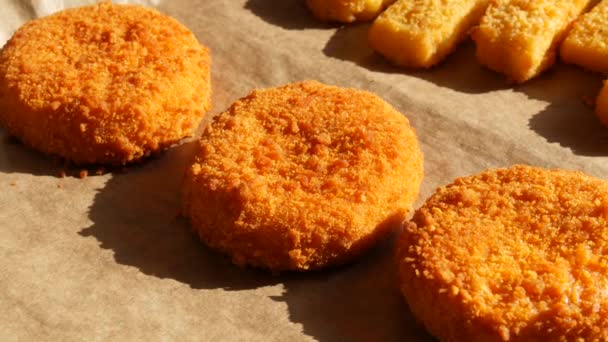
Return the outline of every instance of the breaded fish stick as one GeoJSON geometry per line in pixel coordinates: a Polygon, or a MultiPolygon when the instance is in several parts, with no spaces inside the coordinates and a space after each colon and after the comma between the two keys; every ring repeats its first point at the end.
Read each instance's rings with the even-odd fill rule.
{"type": "Polygon", "coordinates": [[[608,127],[608,81],[604,82],[604,86],[599,95],[596,102],[596,114],[599,119],[604,126],[608,127]]]}
{"type": "Polygon", "coordinates": [[[562,40],[573,20],[585,10],[594,0],[497,0],[492,3],[483,17],[480,24],[472,33],[472,37],[477,47],[477,57],[480,63],[491,69],[504,74],[511,80],[518,83],[524,82],[536,76],[554,64],[558,45],[562,40]]]}
{"type": "Polygon", "coordinates": [[[604,72],[608,72],[608,1],[602,1],[590,12],[584,15],[575,22],[572,29],[562,44],[560,53],[562,60],[568,63],[576,64],[593,71],[604,72]]]}
{"type": "Polygon", "coordinates": [[[356,21],[367,21],[372,20],[383,10],[396,0],[307,0],[306,2],[308,7],[318,19],[325,21],[336,21],[346,23],[350,23],[356,21]]]}
{"type": "Polygon", "coordinates": [[[458,43],[465,39],[472,26],[476,24],[489,4],[489,0],[447,0],[443,1],[429,0],[398,0],[376,19],[370,30],[369,37],[369,42],[372,48],[396,64],[408,67],[419,68],[425,68],[433,66],[454,50],[458,43]]]}

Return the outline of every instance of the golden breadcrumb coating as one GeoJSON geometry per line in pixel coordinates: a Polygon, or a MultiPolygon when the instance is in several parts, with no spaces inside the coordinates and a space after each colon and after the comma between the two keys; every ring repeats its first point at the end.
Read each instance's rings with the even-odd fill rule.
{"type": "Polygon", "coordinates": [[[608,72],[608,1],[602,1],[590,12],[585,14],[576,21],[561,47],[560,53],[562,60],[568,63],[577,64],[589,70],[601,72],[608,72]]]}
{"type": "Polygon", "coordinates": [[[368,21],[373,19],[390,4],[396,0],[307,0],[306,3],[311,12],[319,19],[325,21],[334,21],[346,23],[349,23],[357,21],[368,21]]]}
{"type": "Polygon", "coordinates": [[[536,76],[554,64],[558,46],[567,32],[570,24],[595,0],[494,0],[482,18],[480,25],[472,31],[472,37],[476,44],[477,50],[476,54],[480,63],[495,71],[505,74],[511,81],[522,83],[536,76]]]}
{"type": "Polygon", "coordinates": [[[608,335],[608,183],[579,172],[547,169],[525,166],[515,166],[507,169],[488,170],[478,175],[457,179],[453,184],[440,188],[415,214],[412,222],[400,236],[397,249],[401,289],[415,315],[440,341],[607,341],[608,335]]]}
{"type": "Polygon", "coordinates": [[[456,48],[458,44],[466,38],[470,29],[477,23],[489,4],[489,0],[447,0],[443,1],[429,0],[400,0],[392,5],[375,20],[369,32],[369,43],[372,48],[396,64],[407,67],[418,68],[427,68],[437,64],[456,48]]]}
{"type": "Polygon", "coordinates": [[[605,81],[602,89],[597,99],[596,106],[596,114],[599,119],[604,126],[608,127],[608,81],[605,81]]]}
{"type": "Polygon", "coordinates": [[[203,133],[192,165],[186,172],[183,195],[183,214],[190,218],[193,228],[209,246],[231,256],[235,264],[263,267],[274,271],[315,269],[346,262],[360,254],[404,220],[417,196],[423,175],[422,156],[416,136],[405,117],[377,96],[368,92],[325,85],[315,81],[307,81],[269,89],[257,90],[233,104],[227,111],[219,115],[203,133]]]}
{"type": "Polygon", "coordinates": [[[8,129],[9,133],[42,152],[63,157],[76,163],[97,163],[120,164],[132,161],[170,145],[191,134],[210,106],[210,57],[206,48],[200,45],[192,33],[177,21],[154,10],[132,5],[119,5],[104,2],[91,6],[66,10],[50,16],[28,22],[17,31],[0,52],[0,124],[8,129]]]}

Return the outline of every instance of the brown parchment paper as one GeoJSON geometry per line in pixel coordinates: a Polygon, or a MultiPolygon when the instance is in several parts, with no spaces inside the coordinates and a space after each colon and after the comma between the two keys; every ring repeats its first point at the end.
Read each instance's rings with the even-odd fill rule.
{"type": "MultiPolygon", "coordinates": [[[[430,337],[416,325],[398,291],[391,257],[393,241],[389,240],[356,263],[342,268],[309,274],[274,274],[233,267],[226,259],[208,250],[189,233],[187,223],[178,218],[180,182],[192,144],[185,143],[124,172],[79,179],[75,177],[58,178],[60,168],[51,159],[5,138],[7,133],[0,131],[0,341],[105,341],[109,340],[222,341],[431,341],[430,337]]],[[[157,4],[160,10],[182,21],[213,52],[213,108],[210,116],[218,113],[253,88],[274,86],[302,79],[316,79],[331,84],[361,88],[376,92],[405,114],[416,128],[425,156],[425,177],[418,205],[437,187],[486,168],[520,163],[581,170],[599,177],[608,178],[608,131],[601,127],[583,100],[595,97],[603,77],[561,64],[535,81],[512,88],[503,78],[476,65],[472,43],[466,43],[442,65],[427,71],[410,71],[392,67],[368,48],[366,41],[368,23],[342,27],[318,23],[310,16],[301,0],[166,0],[157,4]]],[[[36,14],[30,2],[1,0],[0,27],[11,31],[36,14]]]]}

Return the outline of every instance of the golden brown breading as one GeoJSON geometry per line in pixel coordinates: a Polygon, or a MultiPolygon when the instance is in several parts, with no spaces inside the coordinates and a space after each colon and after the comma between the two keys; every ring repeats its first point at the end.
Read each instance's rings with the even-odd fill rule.
{"type": "Polygon", "coordinates": [[[580,17],[574,24],[560,48],[560,57],[565,62],[579,65],[589,70],[601,72],[608,72],[608,3],[607,1],[602,1],[588,13],[580,17]]]}
{"type": "Polygon", "coordinates": [[[478,175],[457,179],[453,184],[440,188],[415,214],[412,222],[400,236],[397,250],[401,289],[415,315],[441,341],[606,341],[608,337],[608,183],[579,172],[538,168],[526,166],[515,166],[507,169],[488,170],[478,175]]]}
{"type": "Polygon", "coordinates": [[[553,65],[555,61],[558,47],[568,30],[572,21],[595,1],[592,0],[494,0],[481,20],[479,26],[474,29],[471,34],[476,44],[476,52],[477,58],[480,63],[493,70],[505,74],[511,81],[522,83],[536,76],[553,65]]]}
{"type": "Polygon", "coordinates": [[[43,18],[30,21],[19,29],[0,52],[0,124],[27,144],[45,153],[60,156],[77,163],[98,163],[121,164],[135,160],[170,145],[191,134],[210,106],[210,57],[206,48],[200,45],[192,33],[177,21],[154,10],[132,5],[119,5],[103,2],[96,5],[68,10],[43,18]]]}
{"type": "Polygon", "coordinates": [[[396,64],[407,67],[418,68],[428,68],[440,62],[450,53],[467,37],[470,29],[477,23],[489,4],[489,0],[448,0],[444,1],[428,0],[400,0],[391,6],[376,19],[370,29],[369,36],[369,43],[372,48],[396,64]]]}
{"type": "Polygon", "coordinates": [[[346,23],[350,23],[356,21],[364,21],[373,20],[384,8],[396,0],[307,0],[306,3],[311,12],[319,19],[325,21],[334,21],[346,23]]]}
{"type": "Polygon", "coordinates": [[[183,195],[183,214],[190,218],[193,228],[209,246],[231,256],[234,264],[257,266],[277,271],[315,269],[346,262],[360,254],[389,232],[391,227],[403,221],[417,195],[423,174],[422,155],[414,132],[406,118],[377,96],[368,92],[324,85],[315,81],[307,81],[269,89],[257,90],[233,104],[227,111],[219,115],[203,133],[193,163],[186,173],[183,195]]]}

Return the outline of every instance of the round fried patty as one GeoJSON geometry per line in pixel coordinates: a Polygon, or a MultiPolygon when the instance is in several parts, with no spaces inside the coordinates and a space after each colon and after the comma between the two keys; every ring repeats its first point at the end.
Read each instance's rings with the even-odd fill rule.
{"type": "Polygon", "coordinates": [[[398,243],[398,259],[401,289],[413,312],[431,333],[443,341],[595,341],[608,340],[608,184],[604,181],[574,171],[550,170],[526,166],[517,166],[507,169],[489,170],[475,176],[457,179],[453,184],[440,188],[415,214],[412,222],[402,234],[398,243]]]}
{"type": "Polygon", "coordinates": [[[305,270],[343,263],[360,254],[404,220],[418,193],[423,174],[422,155],[414,132],[406,118],[377,96],[368,92],[325,85],[313,80],[270,89],[257,90],[235,103],[225,112],[219,115],[203,134],[192,165],[187,171],[184,185],[183,212],[191,221],[194,228],[208,245],[231,256],[235,264],[256,266],[274,270],[305,270]]]}
{"type": "Polygon", "coordinates": [[[50,16],[28,22],[17,31],[0,52],[0,123],[8,132],[34,148],[48,154],[59,156],[76,163],[125,164],[168,146],[193,133],[210,105],[210,57],[207,49],[201,45],[190,31],[175,20],[154,10],[132,5],[119,5],[103,2],[96,5],[66,10],[50,16]]]}

